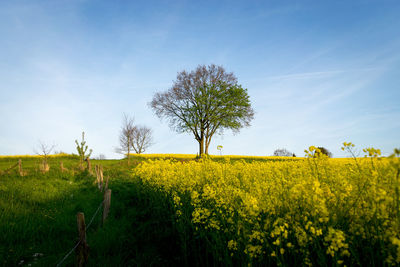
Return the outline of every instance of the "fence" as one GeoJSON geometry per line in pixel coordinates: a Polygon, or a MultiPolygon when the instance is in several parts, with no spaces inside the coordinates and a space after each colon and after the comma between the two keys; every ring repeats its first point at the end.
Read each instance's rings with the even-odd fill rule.
{"type": "Polygon", "coordinates": [[[103,200],[100,204],[90,220],[90,221],[86,227],[85,221],[85,217],[83,212],[78,212],[76,216],[77,216],[78,240],[74,247],[68,252],[56,266],[59,267],[71,254],[74,250],[76,253],[76,266],[84,266],[87,264],[89,252],[89,247],[86,240],[86,232],[94,221],[94,219],[103,206],[102,221],[102,226],[103,226],[108,216],[111,200],[111,189],[108,189],[108,176],[106,179],[106,184],[103,183],[103,171],[102,166],[97,165],[95,166],[96,172],[96,182],[101,193],[104,189],[103,200]]]}
{"type": "MultiPolygon", "coordinates": [[[[62,265],[63,263],[71,254],[74,250],[76,253],[76,266],[84,266],[87,264],[89,247],[86,241],[86,232],[89,228],[93,222],[99,211],[103,208],[101,225],[103,226],[108,216],[110,208],[111,198],[111,194],[112,190],[108,188],[108,178],[107,176],[104,183],[103,168],[99,165],[95,165],[95,169],[96,179],[94,182],[97,186],[100,192],[103,192],[103,200],[100,204],[87,225],[85,223],[85,216],[83,212],[78,212],[77,214],[78,240],[74,247],[58,262],[57,267],[62,265]]],[[[4,174],[8,174],[14,169],[18,168],[18,172],[21,177],[27,175],[27,171],[23,170],[22,165],[22,161],[20,158],[18,162],[11,166],[7,169],[3,171],[0,170],[0,175],[4,174]]],[[[64,166],[62,161],[60,164],[60,169],[62,173],[67,170],[64,166]]],[[[88,159],[88,171],[92,174],[90,162],[88,159]]]]}
{"type": "MultiPolygon", "coordinates": [[[[23,170],[22,165],[22,160],[20,159],[19,158],[18,162],[6,169],[2,171],[1,169],[0,171],[0,175],[7,174],[8,174],[14,169],[18,167],[18,174],[21,176],[25,176],[29,173],[25,170],[23,170]]],[[[40,171],[43,173],[45,173],[49,171],[50,167],[47,161],[43,160],[43,161],[39,166],[40,171]]],[[[67,170],[63,165],[63,163],[61,160],[60,164],[60,168],[61,172],[63,172],[67,170]]]]}
{"type": "Polygon", "coordinates": [[[8,174],[9,172],[17,167],[18,167],[18,172],[20,176],[24,176],[28,173],[22,169],[22,160],[20,159],[19,158],[18,162],[13,165],[7,169],[3,171],[0,171],[0,174],[8,174]]]}
{"type": "MultiPolygon", "coordinates": [[[[25,176],[29,173],[27,171],[23,170],[22,165],[22,160],[20,159],[19,158],[18,162],[8,168],[4,170],[0,170],[0,175],[7,174],[8,174],[14,169],[18,167],[18,174],[21,176],[25,176]]],[[[42,160],[44,161],[39,165],[40,172],[45,173],[49,171],[50,167],[46,160],[42,160]]],[[[103,179],[103,175],[102,170],[103,170],[101,166],[96,165],[96,175],[98,180],[100,179],[98,175],[99,175],[98,171],[102,172],[101,173],[101,185],[102,187],[103,179]]],[[[87,169],[89,173],[93,174],[92,170],[91,165],[90,159],[87,159],[87,169]]],[[[62,160],[61,162],[60,160],[60,168],[61,172],[69,171],[68,170],[68,169],[64,167],[62,160]]]]}

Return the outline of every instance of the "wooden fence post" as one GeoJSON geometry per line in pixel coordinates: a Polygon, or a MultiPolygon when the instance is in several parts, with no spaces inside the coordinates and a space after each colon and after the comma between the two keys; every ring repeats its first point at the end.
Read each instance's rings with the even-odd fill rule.
{"type": "Polygon", "coordinates": [[[108,189],[108,176],[106,176],[106,180],[104,188],[105,191],[109,190],[108,189]]]}
{"type": "Polygon", "coordinates": [[[89,158],[85,159],[87,160],[87,167],[89,173],[90,171],[90,174],[92,170],[91,169],[91,163],[89,158]]]}
{"type": "Polygon", "coordinates": [[[102,166],[98,165],[96,165],[95,168],[97,180],[98,187],[100,191],[103,191],[103,171],[102,166]]]}
{"type": "Polygon", "coordinates": [[[18,160],[19,172],[20,176],[24,176],[24,174],[22,168],[22,160],[20,159],[18,160]]]}
{"type": "Polygon", "coordinates": [[[79,234],[79,244],[76,249],[76,265],[80,267],[84,266],[87,264],[89,251],[89,247],[86,242],[86,228],[84,214],[85,213],[79,212],[77,214],[77,223],[79,234]]]}
{"type": "Polygon", "coordinates": [[[103,214],[102,223],[104,226],[104,223],[108,215],[110,207],[111,197],[111,189],[107,189],[104,193],[103,208],[103,214]]]}
{"type": "Polygon", "coordinates": [[[63,163],[61,160],[60,165],[61,172],[64,172],[64,168],[63,163]]]}

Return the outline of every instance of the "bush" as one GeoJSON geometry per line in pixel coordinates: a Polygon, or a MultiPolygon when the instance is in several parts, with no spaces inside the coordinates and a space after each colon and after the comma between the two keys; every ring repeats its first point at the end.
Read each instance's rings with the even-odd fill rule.
{"type": "Polygon", "coordinates": [[[319,151],[319,152],[316,153],[321,153],[329,157],[330,158],[332,157],[332,153],[327,149],[324,147],[318,147],[319,151]]]}
{"type": "Polygon", "coordinates": [[[295,154],[291,152],[284,148],[279,148],[281,149],[276,149],[273,154],[273,156],[278,156],[289,157],[293,157],[291,156],[295,157],[295,154]]]}

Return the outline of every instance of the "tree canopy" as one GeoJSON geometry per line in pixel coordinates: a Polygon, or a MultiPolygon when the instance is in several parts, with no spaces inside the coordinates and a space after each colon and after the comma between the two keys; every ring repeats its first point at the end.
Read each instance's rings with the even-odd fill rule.
{"type": "Polygon", "coordinates": [[[249,126],[254,116],[254,112],[252,108],[247,90],[237,83],[237,79],[233,73],[227,73],[223,67],[212,64],[208,66],[200,65],[194,70],[190,72],[184,71],[178,73],[177,78],[170,89],[164,92],[157,92],[149,104],[155,113],[160,118],[165,118],[169,121],[171,128],[181,133],[186,132],[192,133],[199,144],[199,155],[208,154],[208,150],[211,140],[215,133],[222,134],[224,130],[230,129],[236,134],[241,128],[249,126]]]}

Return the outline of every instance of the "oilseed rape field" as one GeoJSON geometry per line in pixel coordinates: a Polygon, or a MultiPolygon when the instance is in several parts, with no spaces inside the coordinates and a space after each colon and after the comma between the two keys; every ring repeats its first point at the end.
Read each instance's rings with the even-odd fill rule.
{"type": "MultiPolygon", "coordinates": [[[[171,160],[151,160],[144,162],[134,169],[133,173],[145,183],[166,195],[173,203],[175,218],[182,235],[182,242],[192,242],[198,239],[207,240],[205,249],[206,253],[213,254],[214,264],[245,265],[302,265],[307,266],[396,265],[400,264],[400,222],[399,197],[400,183],[399,172],[400,168],[399,151],[390,158],[379,158],[380,151],[371,148],[365,150],[367,158],[330,159],[317,153],[315,146],[306,151],[306,158],[301,160],[275,161],[255,161],[248,163],[243,160],[232,162],[228,156],[224,162],[209,160],[182,162],[171,160]],[[188,233],[192,233],[192,238],[187,240],[188,233]]],[[[353,144],[345,142],[343,149],[352,153],[353,144]]],[[[191,244],[183,244],[185,248],[191,244]]]]}
{"type": "MultiPolygon", "coordinates": [[[[215,156],[195,160],[195,155],[171,154],[132,155],[131,165],[125,160],[92,160],[93,165],[102,165],[113,193],[108,221],[102,227],[98,217],[94,217],[93,223],[87,233],[87,240],[90,247],[88,266],[378,266],[400,266],[400,152],[397,148],[391,157],[381,157],[379,149],[365,148],[362,155],[357,154],[353,144],[344,142],[343,149],[349,153],[349,158],[328,158],[315,147],[307,149],[303,158],[287,157],[215,156]]],[[[44,174],[38,167],[41,161],[39,156],[0,157],[0,224],[0,266],[55,266],[76,243],[76,212],[84,212],[88,219],[94,214],[103,196],[94,183],[96,178],[90,171],[79,169],[79,159],[69,154],[49,157],[50,170],[44,174]],[[4,171],[18,160],[22,158],[23,177],[15,170],[4,171]],[[63,161],[64,171],[59,167],[63,161]]],[[[75,264],[72,254],[60,266],[69,266],[75,264]]]]}

